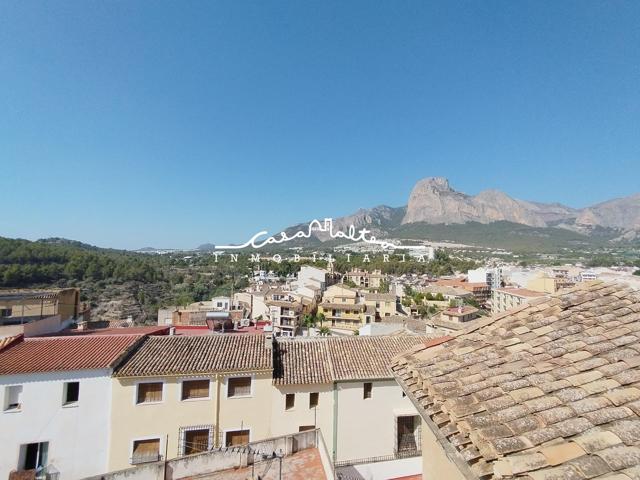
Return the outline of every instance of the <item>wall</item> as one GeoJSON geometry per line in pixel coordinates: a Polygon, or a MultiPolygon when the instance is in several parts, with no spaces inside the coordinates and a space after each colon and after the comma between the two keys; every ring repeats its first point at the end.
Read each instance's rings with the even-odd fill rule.
{"type": "Polygon", "coordinates": [[[270,436],[269,422],[271,391],[271,373],[253,375],[253,396],[245,398],[226,398],[227,377],[215,375],[168,377],[113,378],[113,408],[112,413],[109,470],[117,470],[129,467],[133,440],[144,438],[160,438],[160,454],[170,459],[179,455],[179,433],[181,427],[204,425],[212,425],[218,437],[218,444],[222,444],[225,430],[251,429],[250,440],[265,438],[270,436]],[[144,381],[164,381],[163,402],[149,404],[135,404],[137,383],[144,381]],[[210,378],[209,398],[203,399],[181,400],[181,381],[190,378],[210,378]]]}
{"type": "Polygon", "coordinates": [[[108,369],[94,371],[76,371],[4,376],[0,377],[0,396],[4,407],[5,386],[18,384],[23,385],[22,400],[22,409],[18,412],[8,412],[0,411],[0,445],[2,445],[2,460],[0,464],[0,478],[8,478],[9,470],[18,469],[20,445],[45,441],[49,442],[49,463],[55,466],[60,472],[60,480],[73,480],[106,471],[108,450],[110,401],[111,397],[111,381],[108,369]],[[80,381],[79,400],[76,407],[63,407],[63,386],[66,381],[80,381]]]}
{"type": "Polygon", "coordinates": [[[296,385],[272,386],[271,434],[276,436],[297,433],[300,426],[316,425],[321,430],[328,449],[331,451],[333,446],[333,384],[315,384],[313,385],[296,385]],[[288,393],[296,394],[294,409],[285,410],[285,400],[288,393]],[[311,392],[319,392],[318,406],[314,409],[309,408],[309,397],[311,392]]]}
{"type": "Polygon", "coordinates": [[[415,408],[407,397],[403,397],[402,390],[395,381],[390,379],[373,381],[372,394],[371,399],[363,399],[363,387],[364,381],[350,382],[341,382],[337,384],[337,443],[336,462],[345,461],[392,455],[394,452],[396,431],[395,422],[396,416],[409,415],[417,415],[415,408]]]}
{"type": "Polygon", "coordinates": [[[422,476],[423,480],[440,480],[444,479],[451,480],[465,480],[465,478],[455,464],[451,461],[434,434],[423,419],[422,424],[422,476]]]}

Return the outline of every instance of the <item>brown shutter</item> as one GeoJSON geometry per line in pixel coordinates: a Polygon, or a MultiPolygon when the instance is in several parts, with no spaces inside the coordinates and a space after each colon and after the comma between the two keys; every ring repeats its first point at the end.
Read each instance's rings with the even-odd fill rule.
{"type": "Polygon", "coordinates": [[[243,396],[247,396],[251,394],[251,377],[237,377],[235,378],[229,378],[228,383],[228,397],[243,396]]]}
{"type": "Polygon", "coordinates": [[[152,383],[142,383],[138,384],[138,388],[137,403],[141,403],[156,402],[162,401],[162,390],[163,386],[162,382],[154,382],[152,383]]]}
{"type": "Polygon", "coordinates": [[[195,380],[183,381],[182,386],[182,400],[188,399],[199,398],[207,398],[209,395],[209,387],[210,383],[208,379],[202,380],[195,380]]]}

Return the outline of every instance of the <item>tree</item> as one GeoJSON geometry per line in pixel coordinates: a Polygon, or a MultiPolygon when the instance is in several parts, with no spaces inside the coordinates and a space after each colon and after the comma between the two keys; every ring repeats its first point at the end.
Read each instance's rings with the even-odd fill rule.
{"type": "Polygon", "coordinates": [[[316,318],[310,314],[306,314],[303,316],[302,323],[305,328],[306,326],[307,336],[311,336],[309,331],[310,327],[315,327],[316,323],[316,318]]]}
{"type": "Polygon", "coordinates": [[[324,314],[322,313],[318,313],[316,316],[316,322],[319,322],[322,329],[323,323],[325,320],[326,319],[324,314]]]}
{"type": "Polygon", "coordinates": [[[320,336],[329,336],[331,335],[331,331],[328,326],[323,326],[319,328],[318,332],[320,336]]]}
{"type": "Polygon", "coordinates": [[[354,336],[359,336],[360,334],[359,330],[354,330],[353,333],[354,336]]]}

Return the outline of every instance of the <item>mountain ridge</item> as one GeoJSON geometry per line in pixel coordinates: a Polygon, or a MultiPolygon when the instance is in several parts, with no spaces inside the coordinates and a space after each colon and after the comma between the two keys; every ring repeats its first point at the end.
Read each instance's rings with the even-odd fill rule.
{"type": "MultiPolygon", "coordinates": [[[[379,237],[393,238],[407,225],[449,225],[473,223],[486,224],[505,222],[539,228],[564,229],[589,237],[594,235],[614,241],[628,241],[640,239],[640,193],[603,202],[580,209],[569,207],[558,202],[547,203],[516,199],[497,189],[486,189],[475,195],[469,195],[452,188],[447,177],[426,177],[417,182],[411,192],[406,206],[392,207],[381,205],[368,209],[362,208],[350,215],[333,219],[334,229],[344,231],[352,224],[357,230],[364,227],[379,237]]],[[[323,243],[331,239],[326,233],[314,233],[314,241],[323,243]]],[[[297,224],[284,230],[289,234],[302,228],[305,224],[297,224]]]]}

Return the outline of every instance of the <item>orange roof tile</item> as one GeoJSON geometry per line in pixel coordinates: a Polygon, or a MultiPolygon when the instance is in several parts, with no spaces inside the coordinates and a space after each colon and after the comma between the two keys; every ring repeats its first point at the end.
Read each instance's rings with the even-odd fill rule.
{"type": "Polygon", "coordinates": [[[143,337],[139,335],[110,335],[94,336],[71,336],[32,338],[20,341],[0,352],[0,375],[5,375],[56,371],[87,370],[111,368],[143,337]]]}

